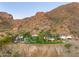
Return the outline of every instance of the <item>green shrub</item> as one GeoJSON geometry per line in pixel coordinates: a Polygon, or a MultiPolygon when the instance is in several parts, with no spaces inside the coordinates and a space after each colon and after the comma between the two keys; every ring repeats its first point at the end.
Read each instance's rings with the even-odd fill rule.
{"type": "Polygon", "coordinates": [[[31,43],[32,41],[32,34],[31,36],[30,32],[27,32],[23,34],[23,39],[25,43],[31,43]]]}
{"type": "Polygon", "coordinates": [[[12,37],[11,37],[7,35],[8,36],[4,36],[1,40],[0,38],[0,46],[7,44],[12,42],[12,37]]]}
{"type": "Polygon", "coordinates": [[[64,44],[65,48],[69,49],[72,45],[73,44],[68,44],[70,43],[66,44],[65,45],[64,44]]]}

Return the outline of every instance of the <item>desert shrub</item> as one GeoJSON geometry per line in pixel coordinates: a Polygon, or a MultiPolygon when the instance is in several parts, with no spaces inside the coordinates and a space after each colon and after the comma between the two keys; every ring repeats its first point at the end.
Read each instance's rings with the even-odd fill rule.
{"type": "Polygon", "coordinates": [[[30,32],[27,32],[22,35],[25,37],[31,37],[31,36],[30,32]]]}
{"type": "Polygon", "coordinates": [[[75,49],[78,49],[79,47],[76,46],[75,49]]]}
{"type": "Polygon", "coordinates": [[[34,30],[39,30],[39,28],[37,27],[35,27],[34,30]]]}
{"type": "Polygon", "coordinates": [[[71,51],[69,50],[66,51],[67,53],[71,53],[71,51]]]}
{"type": "Polygon", "coordinates": [[[2,53],[0,51],[0,56],[3,57],[21,57],[22,56],[19,52],[15,51],[6,51],[5,49],[5,53],[3,50],[2,53]]]}
{"type": "Polygon", "coordinates": [[[63,20],[62,20],[58,17],[52,17],[50,18],[54,24],[62,24],[63,20]]]}
{"type": "MultiPolygon", "coordinates": [[[[5,57],[7,56],[7,57],[10,57],[12,55],[12,51],[9,49],[9,50],[6,50],[6,49],[5,50],[1,50],[2,51],[2,54],[1,53],[2,57],[4,56],[5,57]]],[[[3,48],[4,49],[4,48],[3,48]]]]}
{"type": "Polygon", "coordinates": [[[15,53],[11,55],[14,57],[20,57],[23,56],[19,53],[17,52],[13,52],[15,53]]]}
{"type": "Polygon", "coordinates": [[[56,29],[52,29],[53,32],[57,32],[57,30],[56,29]]]}
{"type": "Polygon", "coordinates": [[[49,37],[53,36],[52,35],[50,32],[50,30],[46,31],[42,31],[38,33],[40,34],[37,34],[42,37],[48,36],[49,37]]]}
{"type": "Polygon", "coordinates": [[[73,44],[68,44],[70,43],[66,44],[65,45],[64,44],[65,48],[69,49],[72,45],[73,44]]]}
{"type": "Polygon", "coordinates": [[[4,36],[1,40],[0,38],[0,46],[7,44],[12,42],[12,37],[11,37],[7,35],[8,36],[4,36]]]}

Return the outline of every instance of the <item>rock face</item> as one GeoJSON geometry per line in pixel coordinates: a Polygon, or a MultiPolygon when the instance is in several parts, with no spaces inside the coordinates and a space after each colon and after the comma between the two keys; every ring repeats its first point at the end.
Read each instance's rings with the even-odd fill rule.
{"type": "Polygon", "coordinates": [[[79,17],[79,3],[69,3],[71,4],[63,5],[55,9],[48,12],[37,12],[36,15],[33,16],[28,18],[24,18],[23,20],[14,21],[14,23],[12,24],[14,24],[12,28],[16,28],[14,27],[19,28],[19,30],[31,31],[29,32],[34,33],[41,31],[42,30],[51,30],[53,33],[55,30],[56,33],[61,34],[72,34],[72,33],[76,35],[78,35],[79,33],[77,32],[79,28],[78,26],[79,26],[78,22],[79,24],[79,19],[78,21],[79,17]],[[15,25],[16,24],[18,25],[15,25]]]}
{"type": "Polygon", "coordinates": [[[13,16],[12,15],[5,12],[0,12],[0,18],[11,20],[9,19],[13,19],[13,16]]]}
{"type": "Polygon", "coordinates": [[[0,12],[0,31],[4,31],[4,30],[12,28],[11,27],[12,22],[11,24],[13,17],[12,15],[5,12],[0,12]]]}
{"type": "Polygon", "coordinates": [[[45,29],[45,30],[49,30],[50,29],[52,24],[51,25],[51,20],[48,19],[48,17],[46,17],[44,12],[39,12],[34,16],[33,16],[28,19],[24,19],[27,20],[23,23],[22,28],[24,28],[26,30],[32,32],[30,33],[35,33],[45,29]]]}
{"type": "Polygon", "coordinates": [[[59,27],[59,29],[58,29],[60,32],[59,33],[61,33],[63,28],[64,28],[64,33],[66,32],[68,34],[69,32],[72,34],[73,33],[73,34],[77,34],[78,35],[79,34],[78,29],[79,29],[78,25],[79,26],[78,22],[79,23],[79,3],[70,3],[70,4],[64,5],[57,8],[56,9],[52,10],[51,11],[47,12],[47,14],[46,14],[51,19],[54,24],[57,25],[56,27],[58,28],[59,27]],[[59,25],[57,25],[58,23],[59,25]],[[58,27],[57,26],[58,26],[58,27]]]}

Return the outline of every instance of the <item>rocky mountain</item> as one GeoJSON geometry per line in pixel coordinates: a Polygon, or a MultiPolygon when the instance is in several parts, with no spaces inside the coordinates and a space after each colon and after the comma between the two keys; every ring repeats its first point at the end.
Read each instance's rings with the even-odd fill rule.
{"type": "Polygon", "coordinates": [[[79,3],[73,2],[73,3],[70,3],[66,5],[63,5],[63,6],[58,7],[58,8],[55,9],[48,12],[47,12],[47,16],[51,19],[53,23],[55,23],[55,25],[57,25],[56,27],[59,26],[60,29],[56,29],[59,30],[61,33],[63,28],[64,29],[64,32],[69,33],[70,32],[71,34],[79,35],[79,27],[78,28],[79,24],[78,23],[79,23],[79,3]],[[58,23],[59,25],[57,25],[58,23]],[[60,30],[61,30],[61,31],[60,30]]]}
{"type": "Polygon", "coordinates": [[[52,23],[51,25],[51,20],[47,17],[46,17],[44,12],[37,12],[36,15],[29,18],[28,19],[24,19],[25,22],[23,24],[22,29],[23,27],[26,31],[30,31],[32,33],[40,32],[42,30],[46,30],[44,31],[51,29],[52,23]]]}
{"type": "Polygon", "coordinates": [[[65,34],[66,35],[67,34],[71,34],[78,35],[79,34],[78,30],[79,32],[79,26],[78,28],[79,24],[78,25],[79,21],[79,3],[74,2],[72,3],[71,3],[64,5],[58,7],[48,12],[37,12],[36,15],[26,18],[25,18],[21,20],[17,19],[19,20],[14,20],[12,15],[5,12],[0,12],[0,29],[10,29],[11,27],[11,31],[22,31],[22,30],[31,32],[32,33],[36,33],[42,31],[40,30],[48,31],[46,30],[51,30],[52,33],[65,34]]]}
{"type": "Polygon", "coordinates": [[[5,31],[3,30],[11,29],[12,24],[11,26],[12,23],[13,17],[12,15],[5,12],[0,12],[0,31],[5,31]]]}

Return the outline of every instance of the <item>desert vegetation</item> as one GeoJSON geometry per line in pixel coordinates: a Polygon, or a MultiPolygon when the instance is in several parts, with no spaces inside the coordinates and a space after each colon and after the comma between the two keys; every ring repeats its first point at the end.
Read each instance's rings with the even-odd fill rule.
{"type": "Polygon", "coordinates": [[[11,33],[5,33],[5,35],[0,36],[0,46],[11,43],[18,43],[31,44],[63,44],[63,41],[58,34],[52,34],[48,31],[42,31],[37,34],[36,35],[36,36],[33,35],[29,32],[21,32],[17,34],[13,35],[15,34],[12,35],[11,33]],[[54,40],[51,40],[52,39],[54,40]]]}
{"type": "Polygon", "coordinates": [[[11,38],[8,34],[7,36],[5,36],[1,38],[0,39],[0,46],[7,44],[12,43],[12,36],[11,38]]]}

